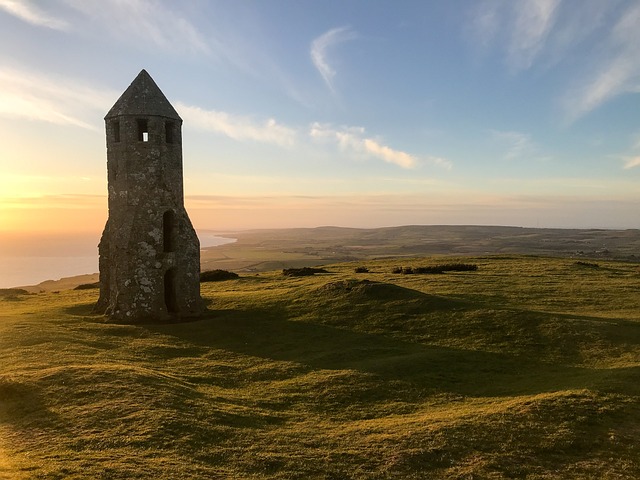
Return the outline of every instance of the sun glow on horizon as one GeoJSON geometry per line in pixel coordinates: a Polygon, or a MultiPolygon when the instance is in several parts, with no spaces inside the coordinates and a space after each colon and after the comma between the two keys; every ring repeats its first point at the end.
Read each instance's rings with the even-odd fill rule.
{"type": "Polygon", "coordinates": [[[106,196],[92,195],[41,195],[38,196],[0,197],[0,232],[26,232],[55,233],[76,232],[81,233],[94,231],[106,222],[106,196]]]}

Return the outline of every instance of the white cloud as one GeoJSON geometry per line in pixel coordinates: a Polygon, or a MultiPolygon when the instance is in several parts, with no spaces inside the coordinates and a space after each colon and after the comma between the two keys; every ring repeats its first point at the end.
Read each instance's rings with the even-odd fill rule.
{"type": "Polygon", "coordinates": [[[441,157],[433,156],[427,156],[426,161],[432,164],[445,169],[447,170],[451,170],[453,166],[453,163],[449,160],[445,158],[441,157]]]}
{"type": "Polygon", "coordinates": [[[389,163],[408,169],[416,167],[421,159],[438,166],[448,169],[452,166],[450,161],[439,157],[428,156],[420,159],[416,156],[403,151],[393,149],[390,147],[382,144],[377,140],[365,137],[365,130],[361,127],[345,127],[338,131],[330,125],[315,123],[311,125],[309,132],[310,137],[314,139],[322,139],[336,142],[341,150],[359,155],[377,158],[389,163]]]}
{"type": "Polygon", "coordinates": [[[33,25],[59,30],[65,30],[68,28],[68,24],[64,21],[50,16],[41,11],[40,9],[31,3],[23,0],[0,0],[0,8],[10,14],[24,21],[33,25]]]}
{"type": "Polygon", "coordinates": [[[486,2],[476,4],[471,14],[471,28],[473,39],[473,45],[477,47],[481,47],[485,50],[489,48],[498,32],[501,20],[501,4],[497,2],[486,2]]]}
{"type": "Polygon", "coordinates": [[[355,33],[348,27],[341,27],[330,30],[312,41],[311,46],[310,55],[313,63],[321,75],[323,79],[331,91],[334,92],[333,79],[336,74],[335,70],[330,66],[327,56],[329,48],[346,41],[356,38],[355,33]]]}
{"type": "Polygon", "coordinates": [[[571,123],[620,95],[640,92],[640,58],[637,54],[637,47],[640,43],[640,5],[637,1],[615,2],[604,2],[600,0],[520,0],[516,2],[500,0],[485,0],[474,7],[470,25],[473,33],[474,45],[487,51],[491,48],[504,54],[506,66],[514,73],[540,66],[546,68],[559,65],[570,54],[575,54],[577,58],[585,58],[583,70],[573,69],[576,74],[561,101],[567,123],[571,123]]]}
{"type": "Polygon", "coordinates": [[[548,65],[558,65],[574,48],[584,46],[592,38],[600,38],[599,30],[605,26],[610,10],[615,7],[614,2],[604,2],[600,0],[579,0],[579,8],[570,2],[563,0],[557,11],[553,30],[549,32],[544,53],[546,57],[548,65]]]}
{"type": "Polygon", "coordinates": [[[38,74],[6,68],[0,71],[0,115],[7,117],[43,121],[63,125],[71,125],[92,130],[98,130],[97,125],[86,119],[101,118],[102,115],[96,117],[96,112],[105,113],[109,106],[117,96],[115,92],[97,90],[67,78],[54,78],[48,75],[38,74]]]}
{"type": "MultiPolygon", "coordinates": [[[[98,26],[117,39],[125,38],[128,45],[147,45],[161,49],[165,52],[180,52],[211,53],[210,47],[207,41],[194,25],[183,16],[179,10],[170,10],[163,3],[147,0],[102,0],[99,5],[85,0],[65,0],[67,4],[93,21],[98,22],[98,26]]],[[[90,23],[91,28],[96,28],[90,23]]]]}
{"type": "Polygon", "coordinates": [[[579,83],[566,98],[565,105],[569,122],[574,121],[602,105],[606,102],[622,94],[640,92],[640,57],[637,53],[637,49],[640,42],[640,4],[636,3],[626,9],[603,43],[603,53],[599,56],[584,80],[579,83]]]}
{"type": "Polygon", "coordinates": [[[560,0],[522,0],[512,3],[514,11],[514,21],[512,25],[511,39],[507,51],[507,59],[510,66],[516,70],[526,69],[530,68],[544,46],[550,31],[556,19],[556,13],[560,0]]]}
{"type": "Polygon", "coordinates": [[[640,156],[630,158],[626,159],[624,166],[624,169],[629,169],[637,167],[640,167],[640,156]]]}
{"type": "Polygon", "coordinates": [[[382,159],[387,162],[395,164],[405,168],[412,168],[416,166],[416,158],[405,152],[391,149],[390,147],[380,144],[374,140],[367,138],[361,140],[365,150],[372,155],[382,159]]]}
{"type": "Polygon", "coordinates": [[[204,130],[222,134],[236,140],[248,140],[274,144],[282,146],[290,146],[294,144],[296,135],[295,130],[277,123],[273,118],[260,123],[251,118],[212,110],[207,110],[177,102],[176,107],[180,114],[189,125],[204,130]]]}
{"type": "Polygon", "coordinates": [[[531,154],[534,152],[535,148],[530,135],[529,134],[513,131],[499,131],[493,130],[491,133],[492,139],[503,147],[505,151],[504,156],[505,160],[513,160],[521,158],[531,154]]]}
{"type": "Polygon", "coordinates": [[[513,72],[526,70],[540,64],[544,67],[556,66],[571,52],[584,56],[586,51],[589,60],[564,97],[563,104],[567,121],[572,122],[620,94],[640,92],[640,58],[636,55],[637,46],[640,42],[640,4],[630,1],[624,10],[615,2],[603,2],[599,0],[582,0],[575,2],[564,0],[523,0],[516,2],[486,0],[474,9],[471,26],[474,36],[474,44],[487,50],[492,47],[504,52],[506,65],[513,72]],[[612,28],[607,28],[607,18],[619,19],[612,28]]]}
{"type": "Polygon", "coordinates": [[[557,18],[558,9],[561,0],[520,0],[516,2],[506,1],[485,0],[474,8],[472,16],[472,28],[474,39],[480,47],[487,49],[497,41],[500,48],[505,48],[506,63],[511,70],[515,72],[531,68],[537,58],[543,50],[557,18]]]}

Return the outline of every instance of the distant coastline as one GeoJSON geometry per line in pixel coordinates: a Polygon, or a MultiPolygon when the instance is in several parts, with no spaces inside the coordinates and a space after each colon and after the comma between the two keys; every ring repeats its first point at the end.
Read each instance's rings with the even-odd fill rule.
{"type": "MultiPolygon", "coordinates": [[[[94,273],[98,273],[98,257],[96,248],[96,255],[70,256],[43,256],[35,255],[13,256],[0,256],[0,288],[7,288],[27,286],[34,286],[46,281],[94,273]]],[[[238,239],[219,236],[207,231],[198,232],[201,248],[205,248],[223,245],[235,242],[238,239]]]]}
{"type": "Polygon", "coordinates": [[[219,246],[227,244],[236,242],[238,240],[235,238],[225,237],[221,236],[205,231],[203,232],[198,232],[198,237],[200,241],[200,245],[201,249],[210,247],[219,246]]]}

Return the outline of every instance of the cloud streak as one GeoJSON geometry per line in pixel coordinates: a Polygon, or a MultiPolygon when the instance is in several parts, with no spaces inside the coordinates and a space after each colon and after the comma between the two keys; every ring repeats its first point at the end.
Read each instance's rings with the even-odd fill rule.
{"type": "Polygon", "coordinates": [[[571,53],[586,58],[585,67],[570,80],[560,102],[567,124],[573,122],[620,95],[640,92],[640,58],[637,54],[637,47],[640,43],[640,4],[636,2],[603,2],[599,0],[521,0],[517,2],[486,0],[474,8],[471,23],[474,42],[487,52],[492,47],[503,54],[506,66],[513,74],[539,66],[546,68],[561,65],[562,59],[571,53]]]}
{"type": "Polygon", "coordinates": [[[514,70],[525,70],[531,67],[535,60],[542,50],[556,19],[556,12],[561,0],[521,0],[517,2],[510,2],[514,11],[514,20],[512,24],[511,41],[507,49],[507,61],[514,70]]]}
{"type": "Polygon", "coordinates": [[[312,41],[310,51],[311,60],[323,79],[328,88],[335,93],[333,82],[336,72],[330,64],[328,58],[328,53],[329,49],[343,42],[356,38],[356,34],[348,27],[340,27],[328,31],[312,41]]]}
{"type": "Polygon", "coordinates": [[[40,121],[62,125],[70,125],[91,130],[98,130],[97,125],[84,119],[96,118],[96,112],[104,112],[118,95],[114,92],[97,90],[78,83],[67,78],[59,78],[6,68],[0,71],[0,115],[11,118],[19,118],[40,121]]]}
{"type": "Polygon", "coordinates": [[[257,122],[251,118],[213,110],[207,110],[177,102],[175,107],[189,125],[199,129],[224,135],[235,140],[248,140],[288,147],[294,145],[296,134],[295,130],[280,124],[271,118],[263,122],[257,122]]]}
{"type": "Polygon", "coordinates": [[[67,22],[47,15],[34,5],[28,2],[19,0],[0,0],[0,9],[22,20],[35,26],[44,27],[56,30],[66,30],[68,26],[67,22]]]}
{"type": "Polygon", "coordinates": [[[439,157],[430,156],[420,159],[416,156],[403,151],[394,149],[388,146],[381,144],[378,140],[366,137],[364,128],[360,127],[346,127],[339,130],[334,128],[330,125],[315,123],[310,127],[309,134],[312,139],[334,141],[343,152],[368,157],[373,157],[406,169],[410,169],[414,168],[423,160],[446,169],[450,169],[452,165],[450,161],[439,157]]]}
{"type": "Polygon", "coordinates": [[[91,26],[97,23],[100,28],[116,39],[126,39],[127,45],[145,45],[167,52],[179,53],[183,52],[211,54],[211,48],[207,40],[194,25],[178,11],[171,10],[161,3],[147,0],[129,0],[125,2],[120,0],[102,0],[98,8],[95,3],[84,0],[65,0],[68,5],[92,21],[91,26]]]}
{"type": "Polygon", "coordinates": [[[517,2],[503,2],[485,0],[474,9],[472,17],[472,27],[475,39],[482,48],[487,49],[497,42],[505,46],[505,61],[510,70],[514,72],[530,69],[543,50],[550,34],[557,19],[560,0],[521,0],[517,2]]]}
{"type": "Polygon", "coordinates": [[[574,121],[614,98],[623,94],[640,92],[640,58],[637,53],[637,47],[640,43],[640,4],[634,3],[624,11],[604,42],[603,51],[583,81],[578,84],[567,97],[565,104],[569,123],[574,121]]]}
{"type": "Polygon", "coordinates": [[[640,156],[636,156],[636,157],[629,158],[625,161],[624,168],[625,169],[629,169],[637,167],[640,167],[640,156]]]}
{"type": "Polygon", "coordinates": [[[493,139],[498,143],[505,148],[504,160],[513,160],[525,157],[526,156],[532,154],[535,149],[530,135],[524,133],[513,131],[500,131],[494,130],[490,132],[493,139]]]}

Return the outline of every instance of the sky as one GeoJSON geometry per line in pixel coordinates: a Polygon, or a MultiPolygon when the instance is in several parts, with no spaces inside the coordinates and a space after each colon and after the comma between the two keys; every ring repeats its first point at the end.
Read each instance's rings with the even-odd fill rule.
{"type": "Polygon", "coordinates": [[[373,227],[413,224],[470,224],[573,228],[640,228],[640,3],[636,0],[264,0],[164,0],[0,0],[0,249],[33,249],[39,238],[70,235],[90,239],[94,249],[107,216],[104,116],[143,67],[148,71],[183,119],[185,205],[196,228],[222,232],[258,228],[336,226],[373,227]]]}

